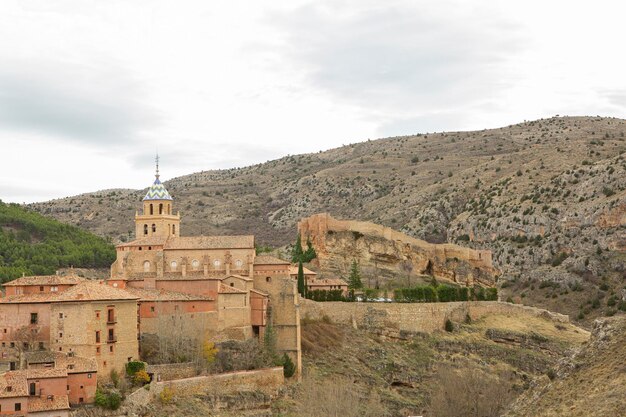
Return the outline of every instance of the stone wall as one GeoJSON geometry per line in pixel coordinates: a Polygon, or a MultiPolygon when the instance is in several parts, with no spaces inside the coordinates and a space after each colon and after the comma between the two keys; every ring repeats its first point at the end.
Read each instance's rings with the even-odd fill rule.
{"type": "Polygon", "coordinates": [[[244,392],[261,392],[266,395],[275,396],[284,384],[283,367],[270,368],[248,371],[240,371],[228,373],[187,378],[161,382],[151,382],[149,390],[141,388],[129,395],[124,403],[124,409],[131,410],[146,406],[150,401],[158,401],[159,395],[165,387],[173,391],[175,396],[206,395],[238,394],[244,392]]]}
{"type": "Polygon", "coordinates": [[[458,322],[464,321],[468,314],[473,321],[490,314],[512,314],[517,316],[542,317],[558,322],[569,322],[568,316],[533,307],[509,303],[486,301],[438,303],[382,303],[342,302],[317,302],[310,300],[301,300],[301,314],[303,318],[320,319],[325,316],[329,317],[332,321],[351,325],[356,327],[377,330],[383,329],[399,336],[404,332],[409,333],[424,332],[428,333],[444,329],[444,324],[447,319],[458,322]]]}
{"type": "Polygon", "coordinates": [[[499,271],[493,267],[491,250],[476,250],[453,244],[433,244],[412,237],[387,227],[368,222],[335,220],[327,212],[302,219],[297,225],[303,241],[310,238],[318,256],[314,261],[320,267],[321,275],[338,276],[346,276],[353,260],[358,261],[367,284],[373,286],[382,284],[379,280],[407,277],[407,285],[411,275],[432,275],[437,278],[462,283],[472,284],[476,283],[488,286],[493,285],[499,271]],[[369,277],[375,277],[376,282],[368,282],[369,277]]]}
{"type": "Polygon", "coordinates": [[[197,375],[196,368],[193,363],[189,362],[187,363],[175,363],[155,365],[153,364],[148,364],[146,370],[148,373],[153,374],[154,380],[158,382],[163,381],[168,381],[186,378],[194,377],[197,375]]]}

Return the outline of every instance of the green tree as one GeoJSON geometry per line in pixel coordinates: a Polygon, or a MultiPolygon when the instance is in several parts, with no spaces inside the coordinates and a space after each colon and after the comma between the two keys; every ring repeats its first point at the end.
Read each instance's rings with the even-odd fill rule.
{"type": "Polygon", "coordinates": [[[292,377],[295,373],[296,369],[295,365],[289,356],[285,353],[283,355],[283,361],[284,377],[288,378],[292,377]]]}
{"type": "Polygon", "coordinates": [[[356,260],[353,260],[351,267],[350,274],[348,282],[348,287],[351,293],[352,297],[354,297],[354,291],[363,288],[363,283],[362,285],[361,277],[358,264],[356,260]]]}
{"type": "Polygon", "coordinates": [[[301,238],[300,234],[298,234],[296,242],[292,250],[292,263],[301,262],[303,258],[303,250],[301,242],[301,238]]]}
{"type": "Polygon", "coordinates": [[[298,261],[298,267],[297,284],[298,292],[302,297],[306,297],[306,291],[304,274],[302,261],[298,261]]]}

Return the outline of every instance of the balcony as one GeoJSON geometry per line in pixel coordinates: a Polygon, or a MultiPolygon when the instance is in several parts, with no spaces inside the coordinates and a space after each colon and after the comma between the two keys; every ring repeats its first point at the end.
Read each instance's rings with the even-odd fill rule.
{"type": "Polygon", "coordinates": [[[117,339],[114,335],[113,337],[109,337],[107,340],[107,343],[113,343],[117,342],[117,339]]]}
{"type": "Polygon", "coordinates": [[[117,323],[117,321],[115,317],[111,317],[107,318],[107,323],[108,325],[112,325],[117,323]]]}

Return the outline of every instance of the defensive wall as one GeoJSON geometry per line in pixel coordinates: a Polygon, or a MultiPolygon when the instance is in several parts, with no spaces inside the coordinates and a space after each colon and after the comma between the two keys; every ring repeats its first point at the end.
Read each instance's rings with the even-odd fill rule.
{"type": "Polygon", "coordinates": [[[447,319],[458,322],[463,322],[468,314],[472,321],[488,315],[499,314],[508,314],[517,316],[542,317],[557,322],[566,323],[570,321],[568,316],[533,307],[516,304],[493,301],[481,301],[437,303],[377,303],[355,302],[317,302],[310,300],[300,300],[301,318],[321,319],[325,316],[338,323],[350,324],[355,327],[389,331],[391,336],[400,337],[402,332],[413,333],[422,332],[429,333],[443,329],[447,319]]]}

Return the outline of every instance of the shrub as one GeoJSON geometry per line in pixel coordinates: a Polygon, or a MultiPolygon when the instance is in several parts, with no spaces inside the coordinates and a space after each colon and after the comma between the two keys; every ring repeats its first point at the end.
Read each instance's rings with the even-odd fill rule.
{"type": "Polygon", "coordinates": [[[133,361],[126,363],[126,372],[128,376],[134,376],[137,372],[141,370],[145,370],[145,363],[141,361],[133,361]]]}
{"type": "Polygon", "coordinates": [[[451,320],[450,319],[446,319],[444,328],[447,332],[451,332],[454,330],[454,326],[451,320]]]}
{"type": "Polygon", "coordinates": [[[142,385],[146,384],[150,382],[150,377],[146,371],[142,369],[136,372],[133,377],[133,382],[138,385],[142,385]]]}
{"type": "Polygon", "coordinates": [[[174,389],[168,386],[165,386],[159,395],[159,399],[162,404],[169,404],[173,401],[175,393],[174,389]]]}
{"type": "Polygon", "coordinates": [[[106,392],[97,388],[95,398],[95,404],[100,407],[109,409],[113,410],[117,410],[121,404],[122,398],[120,394],[116,391],[112,391],[106,392]]]}
{"type": "Polygon", "coordinates": [[[287,379],[288,378],[292,377],[295,373],[296,369],[295,365],[289,356],[285,353],[283,356],[283,367],[284,375],[287,379]]]}

